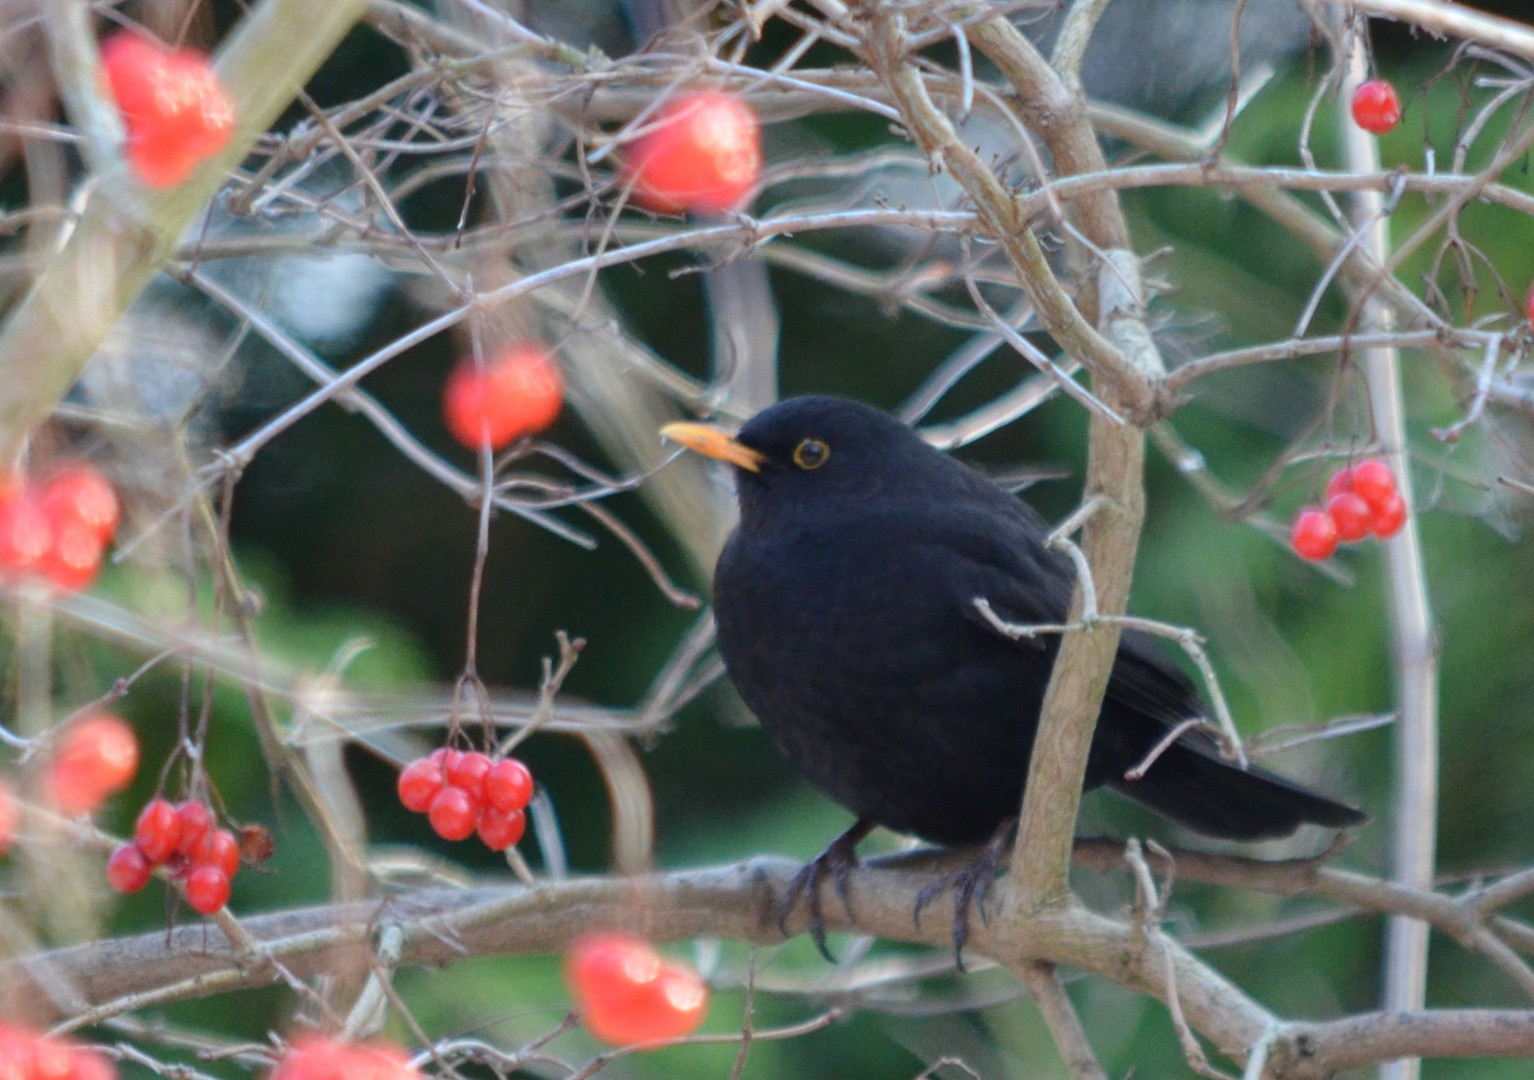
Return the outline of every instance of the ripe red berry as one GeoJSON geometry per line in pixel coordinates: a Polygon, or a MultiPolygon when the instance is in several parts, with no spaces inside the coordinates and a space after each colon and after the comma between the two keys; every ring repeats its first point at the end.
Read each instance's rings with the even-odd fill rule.
{"type": "Polygon", "coordinates": [[[758,122],[752,108],[737,97],[713,91],[687,93],[661,106],[641,136],[630,146],[623,163],[624,180],[632,185],[632,196],[639,205],[660,212],[720,213],[738,208],[759,180],[762,162],[758,122]]]}
{"type": "Polygon", "coordinates": [[[1393,493],[1389,499],[1376,507],[1373,526],[1375,535],[1380,538],[1388,538],[1394,536],[1405,523],[1407,512],[1405,500],[1399,493],[1393,493]]]}
{"type": "Polygon", "coordinates": [[[192,49],[171,49],[138,33],[124,32],[112,37],[101,47],[101,60],[108,85],[121,113],[127,134],[126,154],[141,180],[150,187],[169,187],[179,184],[204,161],[222,151],[234,130],[234,105],[205,57],[192,49]]]}
{"type": "Polygon", "coordinates": [[[1401,104],[1396,90],[1388,80],[1374,79],[1362,83],[1355,89],[1351,104],[1351,110],[1354,121],[1363,129],[1375,134],[1381,134],[1391,131],[1401,120],[1401,104]]]}
{"type": "Polygon", "coordinates": [[[139,763],[139,747],[134,729],[116,714],[99,709],[71,722],[59,738],[57,748],[45,767],[42,790],[60,813],[70,816],[93,813],[107,798],[123,789],[131,782],[139,763]]]}
{"type": "Polygon", "coordinates": [[[1531,326],[1534,327],[1534,285],[1531,285],[1526,301],[1525,308],[1526,317],[1531,326]]]}
{"type": "Polygon", "coordinates": [[[493,806],[486,806],[479,814],[477,832],[481,841],[492,850],[501,851],[517,844],[525,833],[526,821],[524,812],[520,809],[504,812],[493,806]]]}
{"type": "Polygon", "coordinates": [[[78,592],[89,586],[96,577],[102,563],[104,548],[99,535],[90,527],[75,520],[52,521],[52,543],[36,564],[35,571],[57,589],[63,592],[78,592]]]}
{"type": "Polygon", "coordinates": [[[531,801],[534,791],[534,781],[531,773],[525,764],[516,758],[506,758],[494,763],[486,777],[485,783],[486,803],[503,813],[524,809],[531,801]]]}
{"type": "Polygon", "coordinates": [[[163,863],[176,853],[180,841],[181,823],[175,807],[164,798],[156,798],[144,807],[135,824],[134,841],[145,857],[155,865],[163,863]]]}
{"type": "Polygon", "coordinates": [[[211,915],[222,909],[228,901],[231,889],[229,877],[219,868],[208,865],[200,865],[193,869],[186,881],[185,894],[188,905],[202,915],[211,915]]]}
{"type": "Polygon", "coordinates": [[[319,1034],[306,1034],[294,1040],[288,1052],[283,1055],[267,1080],[395,1080],[420,1080],[420,1073],[409,1065],[409,1056],[401,1049],[391,1044],[380,1042],[365,1044],[350,1043],[319,1034]]]}
{"type": "Polygon", "coordinates": [[[1296,518],[1291,535],[1291,544],[1296,553],[1305,559],[1312,561],[1324,560],[1334,552],[1338,541],[1337,525],[1325,510],[1307,509],[1296,518]]]}
{"type": "Polygon", "coordinates": [[[455,787],[444,787],[433,799],[428,809],[428,817],[433,830],[444,839],[452,841],[462,840],[473,834],[477,823],[477,809],[467,792],[455,787]]]}
{"type": "Polygon", "coordinates": [[[52,528],[38,501],[30,491],[12,489],[0,499],[0,576],[15,577],[33,572],[48,552],[53,542],[52,528]]]}
{"type": "Polygon", "coordinates": [[[5,854],[13,844],[18,830],[20,819],[20,806],[14,791],[8,782],[0,779],[0,855],[5,854]]]}
{"type": "Polygon", "coordinates": [[[177,807],[177,815],[180,820],[180,837],[177,847],[177,853],[191,859],[214,823],[213,813],[207,805],[192,801],[185,801],[177,807]]]}
{"type": "Polygon", "coordinates": [[[1338,540],[1345,542],[1357,541],[1369,535],[1373,525],[1373,510],[1365,500],[1354,492],[1342,492],[1327,499],[1326,510],[1334,523],[1338,540]]]}
{"type": "Polygon", "coordinates": [[[44,484],[41,495],[41,506],[55,524],[73,520],[89,528],[103,544],[112,540],[120,517],[120,504],[111,484],[89,464],[78,462],[63,467],[44,484]]]}
{"type": "Polygon", "coordinates": [[[460,754],[449,761],[446,770],[447,783],[466,792],[476,807],[484,806],[486,778],[492,767],[490,760],[484,753],[472,751],[460,754]]]}
{"type": "Polygon", "coordinates": [[[1393,473],[1389,467],[1382,462],[1374,460],[1364,460],[1351,469],[1351,489],[1367,502],[1376,512],[1393,497],[1397,495],[1397,484],[1393,473]]]}
{"type": "Polygon", "coordinates": [[[115,848],[110,855],[106,867],[106,876],[109,886],[115,891],[126,894],[135,892],[143,888],[152,877],[153,865],[136,844],[126,843],[115,848]]]}
{"type": "Polygon", "coordinates": [[[697,974],[682,964],[664,959],[645,940],[626,933],[605,932],[586,935],[573,945],[566,962],[566,977],[586,1028],[597,1038],[614,1046],[681,1038],[694,1032],[705,1018],[709,990],[697,974]]]}
{"type": "Polygon", "coordinates": [[[444,387],[443,406],[446,425],[456,441],[476,451],[484,440],[497,451],[517,439],[540,432],[553,423],[562,407],[563,383],[557,364],[541,346],[523,343],[509,346],[480,366],[470,357],[460,362],[451,373],[444,387]]]}
{"type": "Polygon", "coordinates": [[[209,866],[219,870],[228,878],[232,879],[236,874],[240,865],[240,851],[238,841],[230,831],[223,829],[212,829],[205,834],[190,855],[194,867],[209,866]]]}
{"type": "Polygon", "coordinates": [[[432,800],[445,784],[444,766],[438,762],[423,758],[413,761],[402,770],[397,781],[397,793],[402,804],[412,812],[425,813],[429,808],[432,800]]]}

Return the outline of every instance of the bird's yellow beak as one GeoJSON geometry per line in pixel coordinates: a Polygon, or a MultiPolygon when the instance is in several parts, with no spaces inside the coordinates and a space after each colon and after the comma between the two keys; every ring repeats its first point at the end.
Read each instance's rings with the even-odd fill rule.
{"type": "Polygon", "coordinates": [[[677,422],[666,425],[660,429],[660,435],[709,458],[726,462],[749,471],[758,472],[766,459],[764,455],[744,445],[731,433],[723,429],[700,423],[677,422]]]}

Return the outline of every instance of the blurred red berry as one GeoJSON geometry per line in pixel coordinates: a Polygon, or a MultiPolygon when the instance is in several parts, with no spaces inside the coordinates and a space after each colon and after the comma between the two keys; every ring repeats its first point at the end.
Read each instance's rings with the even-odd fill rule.
{"type": "Polygon", "coordinates": [[[467,448],[477,450],[485,440],[496,451],[522,437],[538,433],[552,424],[560,412],[563,398],[563,380],[556,362],[543,347],[533,344],[513,344],[485,362],[482,369],[471,357],[460,362],[451,372],[444,388],[443,408],[446,425],[455,439],[467,448]]]}
{"type": "Polygon", "coordinates": [[[140,757],[138,741],[133,727],[115,713],[97,709],[72,721],[59,737],[57,748],[45,767],[43,786],[48,798],[60,813],[70,816],[93,813],[109,797],[124,789],[136,774],[140,757]]]}
{"type": "Polygon", "coordinates": [[[397,782],[397,794],[402,804],[413,812],[424,813],[428,810],[433,798],[445,785],[445,772],[443,764],[424,758],[412,762],[400,772],[397,782]]]}
{"type": "Polygon", "coordinates": [[[206,57],[192,49],[171,49],[141,34],[123,32],[106,41],[101,48],[102,66],[111,92],[121,113],[127,134],[126,154],[141,180],[150,187],[172,187],[182,182],[204,161],[220,153],[234,132],[234,106],[206,57]]]}
{"type": "Polygon", "coordinates": [[[501,851],[517,844],[525,833],[526,823],[525,815],[522,810],[502,811],[493,806],[486,806],[479,814],[477,832],[481,841],[492,850],[501,851]]]}
{"type": "Polygon", "coordinates": [[[41,505],[55,525],[68,521],[76,522],[90,529],[104,545],[112,539],[120,518],[120,504],[112,485],[94,468],[82,461],[62,467],[42,486],[41,505]]]}
{"type": "Polygon", "coordinates": [[[229,877],[220,868],[210,865],[199,865],[192,870],[185,884],[185,894],[188,905],[202,915],[211,915],[222,909],[228,901],[231,889],[229,877]]]}
{"type": "Polygon", "coordinates": [[[175,807],[164,798],[156,798],[144,807],[135,824],[134,841],[145,857],[155,865],[163,863],[176,853],[180,841],[181,823],[175,807]]]}
{"type": "Polygon", "coordinates": [[[1355,89],[1351,104],[1351,110],[1354,121],[1363,129],[1375,134],[1384,134],[1394,129],[1402,117],[1399,95],[1391,83],[1385,80],[1373,79],[1362,83],[1355,89]]]}
{"type": "Polygon", "coordinates": [[[16,795],[9,783],[0,778],[0,855],[7,853],[15,840],[20,822],[20,806],[16,795]]]}
{"type": "Polygon", "coordinates": [[[65,592],[78,592],[89,586],[97,576],[103,560],[104,546],[98,534],[88,526],[74,520],[52,523],[50,545],[35,565],[36,572],[58,590],[65,592]]]}
{"type": "Polygon", "coordinates": [[[585,1026],[597,1038],[614,1046],[682,1038],[699,1028],[706,1014],[709,993],[701,978],[688,967],[661,957],[644,939],[625,933],[600,931],[577,940],[567,956],[566,977],[585,1026]]]}
{"type": "Polygon", "coordinates": [[[1393,493],[1390,498],[1376,508],[1373,525],[1375,536],[1382,538],[1389,538],[1395,535],[1405,523],[1407,512],[1405,500],[1399,493],[1393,493]]]}
{"type": "Polygon", "coordinates": [[[15,577],[33,572],[48,553],[53,541],[53,530],[37,499],[27,490],[11,492],[0,500],[0,576],[15,577]]]}
{"type": "Polygon", "coordinates": [[[759,126],[753,109],[740,98],[714,91],[686,93],[663,104],[645,125],[647,129],[629,148],[623,160],[623,176],[632,186],[633,200],[640,205],[658,212],[721,213],[739,208],[759,180],[762,162],[759,126]]]}
{"type": "Polygon", "coordinates": [[[504,813],[524,809],[531,801],[534,791],[534,781],[531,773],[524,763],[515,758],[506,758],[494,763],[486,777],[485,784],[486,801],[488,805],[504,813]]]}
{"type": "Polygon", "coordinates": [[[1373,510],[1363,498],[1354,492],[1342,492],[1329,498],[1326,505],[1326,512],[1332,518],[1338,540],[1345,542],[1357,541],[1369,535],[1373,525],[1373,510]]]}
{"type": "Polygon", "coordinates": [[[468,793],[456,787],[445,787],[433,799],[428,809],[428,816],[432,829],[445,840],[455,841],[465,839],[475,832],[477,821],[477,809],[468,793]]]}
{"type": "Polygon", "coordinates": [[[1375,460],[1364,460],[1351,469],[1351,489],[1365,500],[1376,512],[1392,498],[1398,491],[1396,479],[1391,469],[1382,462],[1375,460]]]}
{"type": "Polygon", "coordinates": [[[111,852],[107,863],[106,876],[109,886],[115,891],[126,894],[135,892],[146,886],[152,875],[153,865],[135,843],[121,844],[111,852]]]}
{"type": "Polygon", "coordinates": [[[1291,544],[1296,553],[1305,559],[1312,561],[1324,560],[1334,552],[1338,541],[1338,530],[1336,524],[1325,510],[1307,509],[1296,518],[1291,535],[1291,544]]]}
{"type": "Polygon", "coordinates": [[[317,1034],[307,1034],[294,1040],[288,1052],[282,1056],[266,1080],[420,1080],[420,1073],[410,1066],[408,1056],[404,1050],[391,1044],[380,1042],[364,1044],[352,1043],[317,1034]]]}

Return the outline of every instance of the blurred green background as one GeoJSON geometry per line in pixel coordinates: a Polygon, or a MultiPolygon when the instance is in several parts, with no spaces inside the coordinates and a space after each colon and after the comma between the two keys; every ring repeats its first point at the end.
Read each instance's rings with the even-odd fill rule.
{"type": "MultiPolygon", "coordinates": [[[[462,667],[476,512],[397,455],[365,420],[328,407],[268,446],[242,478],[235,503],[234,548],[268,603],[259,625],[265,647],[316,671],[359,636],[376,644],[347,670],[349,684],[388,691],[450,682],[462,667]]],[[[1531,555],[1516,506],[1491,481],[1522,432],[1501,416],[1449,447],[1428,434],[1459,414],[1445,382],[1420,354],[1405,355],[1421,523],[1442,647],[1442,810],[1439,840],[1443,873],[1465,875],[1529,862],[1534,815],[1523,784],[1534,749],[1534,593],[1521,585],[1531,555]]],[[[1378,547],[1365,543],[1341,555],[1342,582],[1316,572],[1259,530],[1223,521],[1162,456],[1152,453],[1147,476],[1150,509],[1136,583],[1136,612],[1204,631],[1233,709],[1245,732],[1391,708],[1387,614],[1378,547]]],[[[504,515],[493,522],[477,663],[490,685],[533,688],[559,629],[590,642],[565,689],[576,698],[618,706],[635,703],[694,617],[669,605],[617,542],[587,552],[504,515]]],[[[810,858],[848,823],[848,815],[794,778],[722,683],[681,713],[673,730],[642,755],[655,791],[661,867],[697,866],[767,852],[810,858]]],[[[1152,268],[1172,286],[1153,310],[1170,360],[1288,336],[1322,269],[1311,255],[1246,204],[1219,191],[1149,190],[1125,195],[1139,250],[1170,249],[1152,268]]],[[[744,1077],[911,1077],[943,1056],[961,1058],[984,1077],[1063,1077],[1045,1029],[999,974],[981,972],[844,1001],[849,1016],[819,1033],[753,1046],[744,1077]]],[[[783,319],[782,392],[836,392],[895,408],[966,335],[775,269],[770,280],[783,319]]],[[[1336,357],[1238,371],[1205,381],[1172,423],[1231,489],[1251,484],[1323,405],[1336,357]]],[[[1209,950],[1209,960],[1281,1015],[1316,1018],[1372,1008],[1379,991],[1380,920],[1359,918],[1275,941],[1209,950]]],[[[207,765],[237,818],[268,821],[279,837],[270,872],[241,874],[233,901],[241,913],[323,902],[328,888],[321,847],[292,803],[273,821],[242,694],[225,685],[217,693],[207,765]]],[[[487,1035],[512,1047],[554,1025],[569,1006],[554,958],[473,960],[446,972],[406,971],[399,985],[427,1032],[487,1035]]],[[[686,372],[707,376],[709,335],[699,278],[666,273],[696,263],[682,257],[601,278],[628,331],[686,372]]],[[[1381,143],[1386,162],[1420,167],[1426,139],[1445,156],[1458,134],[1465,68],[1428,86],[1449,61],[1450,47],[1379,27],[1375,62],[1404,91],[1406,122],[1381,143]]],[[[1375,815],[1342,864],[1380,873],[1388,850],[1391,735],[1379,730],[1286,754],[1272,765],[1365,806],[1375,815]]],[[[1070,987],[1109,1075],[1184,1075],[1181,1052],[1162,1007],[1092,979],[1070,987]]],[[[575,871],[608,869],[608,803],[592,762],[576,740],[540,735],[523,752],[555,805],[575,871]]],[[[985,466],[1052,465],[1069,473],[1027,492],[1048,518],[1073,508],[1084,450],[1081,410],[1058,400],[961,453],[985,466]]],[[[1247,161],[1293,163],[1297,128],[1325,59],[1303,52],[1242,114],[1228,149],[1247,161]]],[[[433,447],[470,469],[440,426],[437,393],[453,357],[441,338],[370,376],[365,386],[433,447]]],[[[357,750],[347,760],[367,803],[374,843],[416,845],[488,874],[497,861],[475,845],[446,845],[394,801],[392,768],[357,750]]],[[[757,1029],[809,1018],[830,1002],[792,987],[810,986],[826,965],[802,940],[758,954],[757,1029]]],[[[1236,929],[1316,908],[1310,903],[1179,884],[1170,903],[1175,931],[1236,929]]],[[[180,681],[171,674],[145,679],[124,704],[146,739],[146,770],[107,825],[121,831],[151,789],[173,733],[180,681]]],[[[163,1009],[167,1021],[253,1039],[285,1026],[292,996],[274,989],[163,1009]]],[[[1430,1005],[1519,1005],[1516,988],[1458,946],[1434,939],[1430,1005]]],[[[1494,208],[1471,207],[1461,224],[1519,298],[1534,272],[1530,223],[1494,208]]],[[[381,81],[399,56],[375,34],[359,29],[314,86],[320,101],[349,99],[381,81]]],[[[255,426],[300,384],[251,346],[241,357],[264,377],[216,418],[230,439],[255,426]]],[[[627,1057],[606,1069],[613,1076],[725,1076],[738,1052],[725,1044],[627,1057]]],[[[739,1030],[746,951],[712,945],[677,952],[707,965],[721,983],[707,1031],[739,1030]]],[[[606,502],[690,589],[707,589],[641,496],[623,493],[606,502]]],[[[768,152],[807,137],[837,149],[889,138],[883,124],[836,116],[770,130],[768,152]]],[[[1024,363],[1003,349],[946,398],[933,416],[951,419],[1015,383],[1024,363]]],[[[1084,830],[1186,840],[1109,795],[1092,797],[1084,830]]],[[[363,337],[328,358],[340,366],[430,315],[401,293],[363,337]]],[[[154,929],[166,916],[156,888],[119,903],[113,932],[154,929]]],[[[1295,468],[1277,489],[1277,519],[1320,494],[1325,472],[1295,468]]],[[[1528,1075],[1523,1063],[1428,1063],[1425,1076],[1485,1079],[1528,1075]]],[[[799,242],[857,262],[888,259],[864,237],[823,234],[799,242]]],[[[127,673],[138,660],[75,641],[92,682],[127,673]]],[[[460,190],[412,202],[412,222],[439,226],[457,214],[460,190]]],[[[1479,317],[1510,310],[1483,267],[1475,295],[1449,294],[1479,317]]],[[[572,412],[548,436],[591,461],[603,456],[572,412]]],[[[1322,107],[1311,143],[1322,163],[1335,162],[1333,108],[1322,107]]],[[[1083,891],[1110,911],[1126,902],[1122,881],[1083,878],[1083,891]]],[[[1335,289],[1322,302],[1313,332],[1336,332],[1346,311],[1335,289]]],[[[1391,227],[1401,237],[1429,210],[1422,199],[1404,198],[1391,227]]],[[[1366,436],[1356,406],[1339,410],[1334,441],[1366,436]]],[[[1199,120],[1221,95],[1217,86],[1181,107],[1180,120],[1199,120]]],[[[131,571],[113,572],[102,588],[127,600],[138,586],[131,571]]],[[[1400,276],[1416,285],[1431,253],[1416,256],[1400,276]]],[[[1530,187],[1526,165],[1504,180],[1530,187]]]]}

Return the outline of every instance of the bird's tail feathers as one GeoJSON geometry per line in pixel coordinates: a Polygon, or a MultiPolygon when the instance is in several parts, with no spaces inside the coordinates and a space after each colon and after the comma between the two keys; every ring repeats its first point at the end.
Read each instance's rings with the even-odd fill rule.
{"type": "Polygon", "coordinates": [[[1201,833],[1234,840],[1259,840],[1288,836],[1305,823],[1337,828],[1360,825],[1369,819],[1361,811],[1325,797],[1258,767],[1243,769],[1184,743],[1177,743],[1168,748],[1139,780],[1110,779],[1110,787],[1163,815],[1201,833]]]}

